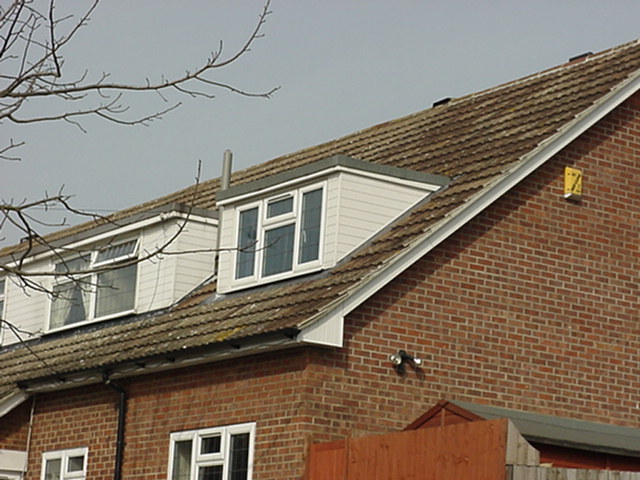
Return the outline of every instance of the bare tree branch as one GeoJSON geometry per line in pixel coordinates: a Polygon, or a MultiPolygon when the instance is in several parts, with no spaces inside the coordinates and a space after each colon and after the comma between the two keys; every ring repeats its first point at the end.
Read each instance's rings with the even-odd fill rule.
{"type": "Polygon", "coordinates": [[[255,27],[243,45],[226,59],[222,59],[223,46],[222,41],[201,66],[185,71],[182,76],[175,78],[163,78],[155,83],[147,78],[142,84],[108,82],[109,75],[105,73],[95,82],[88,81],[88,72],[73,80],[63,80],[62,71],[64,64],[58,52],[75,36],[79,29],[85,26],[96,9],[99,0],[95,1],[84,13],[78,16],[68,32],[58,34],[59,27],[72,17],[54,19],[55,1],[49,0],[48,11],[44,14],[29,7],[29,0],[17,0],[3,15],[4,22],[0,21],[0,33],[2,42],[0,60],[20,59],[20,65],[15,74],[4,74],[0,76],[0,101],[0,119],[19,124],[53,121],[68,121],[84,130],[76,119],[89,116],[96,116],[112,122],[124,125],[147,124],[180,106],[180,101],[162,111],[131,118],[123,117],[129,111],[121,102],[123,93],[158,93],[166,101],[161,92],[172,90],[182,95],[211,99],[215,98],[214,90],[225,90],[241,96],[270,98],[278,87],[260,92],[252,92],[215,79],[210,76],[213,72],[231,64],[250,51],[253,43],[262,36],[261,30],[269,13],[269,0],[265,3],[255,27]],[[47,116],[33,115],[22,112],[26,99],[31,102],[47,98],[57,98],[65,101],[74,100],[84,100],[89,102],[88,106],[47,116]],[[42,39],[38,32],[46,27],[47,35],[42,39]],[[31,54],[35,48],[37,54],[31,54]]]}
{"type": "MultiPolygon", "coordinates": [[[[278,87],[256,93],[216,79],[215,74],[251,51],[251,47],[262,36],[262,29],[270,12],[270,0],[266,0],[254,28],[240,47],[229,55],[223,56],[223,41],[219,43],[202,62],[176,77],[161,76],[159,80],[146,78],[136,83],[112,81],[109,73],[100,73],[97,77],[87,70],[73,77],[65,76],[64,50],[97,11],[100,0],[94,0],[75,15],[58,16],[56,0],[14,0],[7,5],[0,5],[0,121],[20,125],[44,122],[67,122],[84,132],[83,119],[94,117],[123,126],[148,125],[183,105],[180,100],[170,100],[169,92],[176,92],[178,96],[199,99],[213,99],[220,90],[247,97],[270,98],[278,87]],[[142,114],[132,112],[125,96],[129,94],[139,95],[148,93],[157,94],[167,107],[142,114]],[[55,110],[44,110],[53,106],[55,110]]],[[[94,222],[96,226],[107,224],[117,225],[110,216],[74,208],[71,197],[61,189],[55,194],[44,194],[40,199],[0,200],[0,240],[7,227],[17,230],[23,238],[22,243],[0,259],[0,278],[5,277],[21,287],[26,292],[39,292],[55,298],[61,294],[47,278],[74,282],[82,288],[96,288],[88,276],[158,258],[167,255],[213,252],[217,249],[202,249],[176,252],[171,247],[186,227],[192,214],[190,207],[180,220],[176,230],[165,242],[149,251],[142,251],[130,259],[112,264],[103,264],[86,269],[74,269],[72,259],[96,250],[62,246],[40,232],[52,227],[65,227],[69,225],[67,217],[82,218],[94,222]],[[34,254],[45,250],[61,268],[47,271],[34,271],[27,263],[34,254]],[[63,214],[51,218],[53,211],[63,214]]],[[[8,143],[0,146],[0,161],[20,161],[17,153],[24,141],[10,139],[8,143]]],[[[2,326],[9,329],[22,342],[21,334],[30,335],[4,319],[0,319],[2,326]]],[[[195,205],[200,179],[200,171],[198,166],[191,205],[195,205]]]]}

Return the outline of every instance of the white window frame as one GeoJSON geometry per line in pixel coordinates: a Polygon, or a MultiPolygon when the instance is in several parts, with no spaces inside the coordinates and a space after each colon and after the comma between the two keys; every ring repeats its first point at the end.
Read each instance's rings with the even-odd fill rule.
{"type": "Polygon", "coordinates": [[[255,254],[252,275],[237,278],[238,258],[240,253],[237,249],[233,252],[232,265],[232,283],[235,287],[252,284],[272,282],[320,269],[322,265],[326,223],[327,193],[327,182],[323,181],[285,192],[282,192],[235,208],[235,212],[233,246],[237,247],[239,243],[240,218],[243,212],[258,208],[257,233],[256,244],[253,250],[255,254]],[[299,263],[300,245],[300,233],[302,221],[302,201],[304,194],[318,189],[322,189],[321,196],[320,229],[317,259],[303,263],[299,263]],[[294,224],[293,252],[292,269],[283,272],[267,275],[263,274],[266,247],[265,238],[268,230],[294,224]],[[293,211],[267,219],[268,204],[287,197],[293,197],[293,211]]]}
{"type": "MultiPolygon", "coordinates": [[[[76,327],[97,321],[111,319],[136,312],[139,280],[139,268],[136,268],[134,284],[135,291],[132,308],[104,315],[97,315],[98,285],[98,277],[101,272],[89,272],[93,269],[115,264],[139,257],[140,240],[136,238],[131,238],[126,240],[107,244],[81,254],[69,257],[61,261],[56,261],[53,266],[54,270],[57,266],[62,265],[66,262],[72,262],[83,257],[88,257],[87,274],[77,274],[75,278],[86,282],[86,290],[82,290],[88,294],[87,316],[84,320],[60,326],[52,326],[51,322],[55,299],[50,299],[47,322],[47,332],[58,331],[76,327]],[[118,247],[135,241],[134,247],[131,252],[104,260],[98,260],[100,253],[108,249],[118,247]]],[[[74,282],[74,280],[63,276],[54,281],[53,287],[74,282]]]]}
{"type": "Polygon", "coordinates": [[[239,434],[249,434],[249,442],[247,464],[247,480],[252,479],[256,423],[244,423],[235,425],[178,432],[171,433],[170,438],[169,459],[167,475],[168,480],[173,480],[175,446],[176,442],[191,441],[191,458],[189,480],[197,480],[199,467],[218,466],[223,467],[222,478],[225,480],[229,479],[231,455],[229,451],[231,444],[231,436],[239,434]],[[205,454],[200,454],[202,439],[219,435],[221,440],[220,452],[205,454]]]}
{"type": "MultiPolygon", "coordinates": [[[[7,289],[7,276],[0,276],[0,319],[6,321],[5,315],[6,305],[6,299],[7,297],[6,293],[7,289]]],[[[4,336],[5,326],[4,322],[0,322],[0,345],[2,345],[4,336]]]]}
{"type": "Polygon", "coordinates": [[[42,456],[41,480],[46,480],[45,475],[47,462],[53,460],[60,460],[61,464],[60,480],[85,480],[87,476],[88,448],[83,446],[82,448],[78,448],[44,452],[42,456]],[[83,466],[82,470],[69,472],[69,459],[79,456],[83,456],[83,466]]]}

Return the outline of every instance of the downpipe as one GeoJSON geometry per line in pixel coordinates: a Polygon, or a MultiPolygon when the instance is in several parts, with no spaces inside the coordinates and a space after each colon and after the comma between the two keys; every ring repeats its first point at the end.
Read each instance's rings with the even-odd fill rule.
{"type": "Polygon", "coordinates": [[[125,442],[124,443],[126,406],[127,396],[125,390],[119,385],[111,380],[107,374],[103,374],[104,384],[118,393],[118,416],[117,431],[116,450],[114,472],[114,480],[122,480],[122,467],[125,442]]]}

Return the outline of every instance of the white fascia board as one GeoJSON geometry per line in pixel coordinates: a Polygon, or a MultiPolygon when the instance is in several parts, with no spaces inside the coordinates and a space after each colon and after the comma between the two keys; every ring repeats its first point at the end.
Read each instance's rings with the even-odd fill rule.
{"type": "Polygon", "coordinates": [[[439,190],[443,186],[430,183],[404,179],[372,172],[363,171],[347,167],[338,167],[336,171],[347,173],[366,178],[369,178],[389,183],[431,192],[439,190]]]}
{"type": "MultiPolygon", "coordinates": [[[[138,222],[136,222],[93,236],[86,237],[79,241],[64,245],[64,249],[75,250],[107,240],[117,236],[126,236],[127,234],[140,231],[147,227],[163,222],[171,220],[182,220],[207,224],[217,226],[219,220],[176,211],[162,213],[138,222]]],[[[52,247],[51,249],[47,249],[43,252],[29,257],[24,263],[29,264],[53,256],[56,247],[52,247]]],[[[18,261],[8,263],[9,266],[15,266],[18,261]]]]}
{"type": "Polygon", "coordinates": [[[365,281],[363,285],[352,292],[344,299],[340,299],[318,316],[309,320],[300,326],[304,331],[318,321],[321,325],[325,318],[332,318],[336,316],[345,316],[356,308],[430,251],[441,243],[535,170],[640,89],[640,69],[623,83],[603,97],[548,139],[540,143],[538,147],[523,159],[508,172],[502,175],[491,185],[487,187],[475,197],[465,203],[437,224],[433,228],[385,265],[382,266],[365,281]]]}
{"type": "Polygon", "coordinates": [[[4,417],[7,414],[20,405],[29,398],[29,394],[21,390],[18,390],[0,400],[0,418],[4,417]]]}
{"type": "Polygon", "coordinates": [[[311,183],[315,180],[319,179],[323,179],[327,177],[342,168],[338,166],[330,169],[322,170],[302,177],[298,177],[285,182],[282,182],[269,187],[258,190],[251,191],[244,194],[231,197],[218,201],[217,204],[220,207],[225,207],[228,205],[242,204],[257,197],[267,197],[271,192],[297,188],[300,184],[311,183]]]}
{"type": "Polygon", "coordinates": [[[319,321],[311,323],[307,327],[302,329],[296,338],[298,342],[334,347],[343,347],[344,337],[343,333],[344,329],[344,315],[340,313],[339,309],[333,316],[325,315],[319,321]]]}
{"type": "Polygon", "coordinates": [[[361,170],[341,165],[336,165],[302,176],[298,177],[263,188],[217,201],[218,207],[225,207],[229,205],[242,204],[247,202],[257,197],[262,198],[267,196],[273,192],[296,188],[300,185],[343,173],[348,173],[359,176],[397,184],[431,192],[440,189],[441,185],[415,180],[402,179],[389,175],[361,170]]]}

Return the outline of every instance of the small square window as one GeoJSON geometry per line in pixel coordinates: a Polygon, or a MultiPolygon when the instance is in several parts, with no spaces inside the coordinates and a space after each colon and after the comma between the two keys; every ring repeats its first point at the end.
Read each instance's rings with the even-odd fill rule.
{"type": "Polygon", "coordinates": [[[73,449],[47,452],[43,454],[42,480],[85,480],[87,475],[86,469],[87,455],[88,449],[84,448],[73,449]]]}
{"type": "Polygon", "coordinates": [[[221,448],[221,438],[220,434],[215,436],[201,438],[201,449],[200,454],[208,454],[219,453],[221,448]]]}
{"type": "Polygon", "coordinates": [[[68,471],[69,473],[83,471],[84,469],[84,455],[78,455],[76,456],[70,456],[68,459],[67,473],[68,471]]]}
{"type": "Polygon", "coordinates": [[[250,480],[252,473],[253,449],[255,430],[255,424],[250,423],[217,428],[173,433],[171,437],[170,454],[169,480],[250,480]]]}
{"type": "Polygon", "coordinates": [[[275,217],[289,213],[292,213],[293,209],[293,197],[287,197],[282,199],[277,199],[270,201],[267,205],[267,218],[271,218],[275,217]]]}

